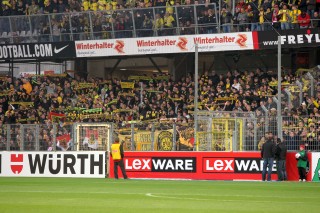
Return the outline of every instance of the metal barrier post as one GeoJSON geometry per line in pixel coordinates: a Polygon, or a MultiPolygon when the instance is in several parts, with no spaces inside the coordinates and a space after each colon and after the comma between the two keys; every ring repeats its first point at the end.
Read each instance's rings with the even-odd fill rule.
{"type": "Polygon", "coordinates": [[[20,125],[20,151],[24,151],[24,125],[20,124],[19,127],[20,125]]]}
{"type": "Polygon", "coordinates": [[[237,148],[238,140],[238,136],[237,138],[238,132],[238,118],[235,118],[235,124],[233,134],[234,134],[232,138],[234,144],[231,150],[232,151],[238,151],[238,146],[237,148]]]}
{"type": "Polygon", "coordinates": [[[237,140],[236,139],[237,135],[236,137],[237,133],[236,132],[238,131],[234,130],[233,132],[232,139],[232,149],[229,151],[237,151],[237,141],[236,143],[237,140]]]}
{"type": "Polygon", "coordinates": [[[299,88],[299,102],[301,106],[303,100],[303,96],[302,91],[303,93],[302,89],[303,91],[303,87],[300,81],[297,80],[296,83],[299,88]]]}
{"type": "Polygon", "coordinates": [[[134,142],[134,123],[131,123],[131,151],[135,151],[134,142]]]}
{"type": "Polygon", "coordinates": [[[305,75],[307,75],[310,81],[311,86],[310,84],[311,88],[311,94],[310,92],[311,97],[314,97],[314,78],[310,72],[309,72],[305,75]]]}
{"type": "Polygon", "coordinates": [[[291,99],[292,95],[290,91],[286,88],[285,90],[284,88],[284,92],[288,95],[288,108],[291,109],[292,109],[291,99]]]}
{"type": "Polygon", "coordinates": [[[151,132],[151,151],[156,151],[154,149],[155,135],[155,127],[154,123],[152,123],[151,132]]]}
{"type": "Polygon", "coordinates": [[[53,151],[56,151],[57,142],[56,138],[57,130],[57,124],[53,124],[53,139],[52,137],[53,141],[53,145],[52,143],[53,147],[53,151]]]}
{"type": "Polygon", "coordinates": [[[10,129],[10,124],[8,124],[6,125],[7,129],[7,139],[6,143],[7,141],[6,147],[7,145],[6,150],[9,151],[10,151],[10,146],[11,136],[10,131],[11,127],[10,129]]]}
{"type": "Polygon", "coordinates": [[[177,134],[176,129],[176,123],[173,123],[173,139],[172,137],[173,141],[173,151],[176,151],[177,150],[176,143],[176,138],[177,134]]]}
{"type": "Polygon", "coordinates": [[[269,122],[268,117],[269,119],[269,111],[268,110],[265,106],[261,106],[261,107],[263,110],[265,114],[265,132],[268,132],[269,126],[269,122]]]}
{"type": "MultiPolygon", "coordinates": [[[[35,137],[35,150],[37,151],[41,150],[40,149],[39,137],[35,137]]],[[[35,133],[36,131],[35,136],[38,136],[40,133],[39,129],[39,125],[36,125],[35,133]]]]}
{"type": "Polygon", "coordinates": [[[254,130],[254,149],[252,150],[257,151],[258,142],[256,141],[258,140],[257,137],[257,120],[254,114],[250,114],[250,116],[253,120],[254,124],[253,126],[254,130]]]}

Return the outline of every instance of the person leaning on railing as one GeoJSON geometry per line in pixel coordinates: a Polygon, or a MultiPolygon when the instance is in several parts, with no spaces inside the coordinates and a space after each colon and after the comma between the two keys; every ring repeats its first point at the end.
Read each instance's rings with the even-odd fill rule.
{"type": "Polygon", "coordinates": [[[283,4],[281,10],[279,10],[278,15],[280,17],[278,17],[281,24],[281,30],[286,30],[290,29],[291,17],[291,13],[290,8],[289,10],[286,4],[283,4]]]}
{"type": "Polygon", "coordinates": [[[231,13],[226,8],[222,8],[220,18],[223,32],[226,33],[230,33],[231,31],[231,24],[232,18],[233,18],[231,13]]]}
{"type": "Polygon", "coordinates": [[[311,22],[309,14],[308,15],[306,11],[302,11],[300,15],[298,17],[298,21],[300,28],[300,29],[307,28],[309,27],[311,22]]]}
{"type": "Polygon", "coordinates": [[[298,9],[297,5],[292,5],[291,18],[291,25],[292,29],[299,29],[300,27],[298,21],[298,16],[301,14],[301,10],[298,9]]]}
{"type": "Polygon", "coordinates": [[[164,26],[164,21],[160,14],[158,13],[157,12],[154,22],[154,31],[156,31],[156,35],[160,36],[162,35],[162,31],[164,26]]]}
{"type": "Polygon", "coordinates": [[[312,27],[315,28],[320,28],[320,19],[319,12],[315,11],[314,11],[313,15],[313,19],[311,20],[312,22],[312,27]]]}

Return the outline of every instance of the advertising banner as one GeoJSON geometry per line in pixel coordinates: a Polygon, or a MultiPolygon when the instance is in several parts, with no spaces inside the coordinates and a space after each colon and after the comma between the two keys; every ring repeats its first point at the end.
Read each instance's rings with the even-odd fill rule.
{"type": "MultiPolygon", "coordinates": [[[[176,179],[191,179],[214,180],[262,180],[262,174],[263,162],[260,157],[260,152],[125,152],[124,164],[129,178],[153,178],[176,179]]],[[[276,165],[274,164],[273,169],[272,180],[277,180],[276,169],[276,165]]],[[[111,158],[110,165],[110,177],[114,177],[113,168],[113,162],[111,158]]]]}
{"type": "Polygon", "coordinates": [[[135,38],[119,39],[83,41],[75,41],[76,51],[77,57],[99,57],[112,56],[133,55],[156,54],[184,53],[195,52],[195,43],[198,43],[198,48],[199,52],[229,51],[234,50],[253,50],[253,41],[251,32],[242,32],[240,33],[212,34],[198,35],[171,36],[161,37],[153,37],[135,38]]]}
{"type": "Polygon", "coordinates": [[[0,176],[23,177],[75,177],[98,178],[105,178],[105,152],[99,151],[93,152],[20,152],[0,152],[0,158],[2,163],[0,166],[0,176]]]}
{"type": "Polygon", "coordinates": [[[320,153],[312,153],[312,160],[311,173],[312,181],[320,181],[320,153]]]}
{"type": "Polygon", "coordinates": [[[311,47],[315,47],[320,46],[320,29],[318,28],[313,28],[309,29],[305,29],[278,31],[258,31],[252,32],[253,34],[254,45],[254,49],[273,49],[277,48],[278,44],[278,37],[280,34],[281,38],[281,44],[282,48],[292,48],[311,47]]]}
{"type": "Polygon", "coordinates": [[[34,43],[12,44],[0,44],[0,60],[15,59],[51,59],[68,58],[72,58],[76,56],[75,51],[75,47],[74,42],[57,42],[53,43],[34,43]]]}

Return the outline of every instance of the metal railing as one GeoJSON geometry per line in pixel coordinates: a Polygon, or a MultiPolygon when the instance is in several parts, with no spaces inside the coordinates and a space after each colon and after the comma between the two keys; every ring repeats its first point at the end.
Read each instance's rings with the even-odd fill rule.
{"type": "MultiPolygon", "coordinates": [[[[267,115],[256,115],[253,113],[217,112],[201,111],[203,118],[199,115],[198,129],[196,139],[194,137],[194,123],[176,123],[172,120],[168,122],[146,122],[126,124],[120,128],[111,129],[118,135],[120,140],[124,145],[124,149],[128,151],[259,151],[266,138],[266,133],[271,131],[274,135],[275,142],[277,137],[277,116],[272,114],[267,115]],[[205,113],[208,117],[204,117],[205,113]]],[[[17,125],[2,125],[0,129],[0,150],[5,151],[55,151],[78,150],[107,150],[107,146],[112,139],[112,136],[109,132],[110,124],[104,123],[99,124],[81,123],[77,123],[72,125],[62,127],[58,124],[48,125],[29,124],[17,125]]],[[[296,116],[282,116],[283,138],[287,145],[289,151],[297,151],[300,144],[307,144],[307,149],[311,151],[320,151],[320,117],[296,116]]]]}
{"type": "Polygon", "coordinates": [[[123,38],[159,36],[177,35],[207,33],[217,33],[219,30],[218,13],[219,15],[217,4],[209,4],[174,6],[170,6],[170,10],[166,7],[121,9],[113,11],[94,11],[78,12],[58,14],[44,14],[25,16],[18,16],[0,17],[0,42],[4,43],[37,42],[81,40],[93,40],[100,39],[123,38]],[[209,10],[213,12],[211,21],[204,21],[204,12],[209,10]],[[157,24],[157,19],[161,17],[164,21],[163,27],[157,24]]]}

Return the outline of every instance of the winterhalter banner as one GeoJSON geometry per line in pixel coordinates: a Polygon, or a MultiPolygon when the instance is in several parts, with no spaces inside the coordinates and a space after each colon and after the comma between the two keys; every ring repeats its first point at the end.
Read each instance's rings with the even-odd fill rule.
{"type": "Polygon", "coordinates": [[[115,56],[130,55],[153,54],[183,53],[195,51],[195,43],[198,43],[199,52],[220,51],[243,50],[251,50],[254,48],[252,36],[252,32],[244,32],[240,33],[215,34],[195,35],[174,36],[160,37],[153,37],[120,39],[81,41],[75,41],[76,51],[77,57],[94,57],[115,56]]]}

